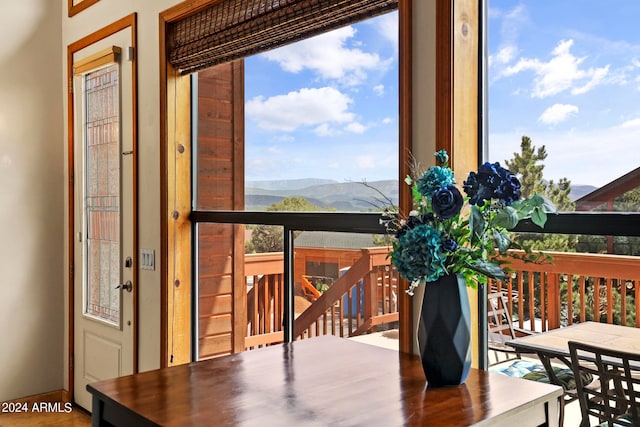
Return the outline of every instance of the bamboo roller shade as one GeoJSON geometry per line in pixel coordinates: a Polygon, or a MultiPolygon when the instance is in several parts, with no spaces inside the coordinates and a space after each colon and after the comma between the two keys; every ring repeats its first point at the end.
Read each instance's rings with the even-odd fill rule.
{"type": "Polygon", "coordinates": [[[186,18],[168,25],[167,56],[170,62],[183,75],[226,62],[272,49],[397,9],[398,0],[224,0],[186,18]]]}

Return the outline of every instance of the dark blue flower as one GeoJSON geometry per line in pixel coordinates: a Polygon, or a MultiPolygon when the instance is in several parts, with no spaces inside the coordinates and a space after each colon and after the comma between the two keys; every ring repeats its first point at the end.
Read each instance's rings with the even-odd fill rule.
{"type": "Polygon", "coordinates": [[[430,198],[434,192],[440,188],[454,184],[454,175],[450,168],[438,166],[431,166],[417,181],[418,191],[424,196],[430,198]]]}
{"type": "Polygon", "coordinates": [[[457,248],[458,246],[457,242],[453,239],[449,238],[443,240],[442,245],[443,250],[448,253],[454,252],[457,248]]]}
{"type": "Polygon", "coordinates": [[[520,183],[517,177],[508,170],[502,167],[498,162],[492,164],[487,162],[480,166],[477,172],[471,172],[463,185],[464,192],[469,196],[469,203],[473,205],[483,206],[486,201],[493,199],[498,200],[507,205],[520,198],[520,183]]]}
{"type": "Polygon", "coordinates": [[[431,201],[433,210],[437,216],[443,219],[448,219],[457,215],[460,211],[463,205],[463,197],[457,187],[453,185],[440,188],[434,192],[431,201]]]}

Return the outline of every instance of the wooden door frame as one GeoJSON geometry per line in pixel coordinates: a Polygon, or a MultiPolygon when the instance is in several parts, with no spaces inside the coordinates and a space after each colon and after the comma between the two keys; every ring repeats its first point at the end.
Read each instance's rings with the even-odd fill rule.
{"type": "Polygon", "coordinates": [[[132,13],[67,46],[67,171],[68,181],[67,185],[68,199],[68,233],[66,240],[68,251],[68,345],[68,400],[74,400],[74,348],[75,340],[74,336],[75,272],[74,252],[75,242],[75,224],[74,173],[75,167],[74,102],[73,83],[74,79],[73,60],[73,54],[97,42],[126,29],[131,29],[131,44],[135,56],[131,58],[132,74],[132,117],[133,195],[133,257],[133,320],[135,329],[133,335],[133,373],[138,373],[138,240],[138,164],[137,147],[138,135],[137,118],[138,114],[137,73],[137,13],[132,13]]]}

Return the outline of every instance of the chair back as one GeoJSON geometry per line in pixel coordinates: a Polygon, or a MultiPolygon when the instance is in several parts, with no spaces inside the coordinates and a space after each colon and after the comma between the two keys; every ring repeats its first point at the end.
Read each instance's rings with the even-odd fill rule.
{"type": "Polygon", "coordinates": [[[582,414],[582,426],[589,426],[589,415],[599,418],[600,422],[610,427],[617,426],[640,426],[640,354],[623,352],[581,343],[570,341],[569,345],[577,392],[582,414]],[[586,372],[598,377],[600,387],[588,386],[582,379],[586,372]]]}
{"type": "Polygon", "coordinates": [[[516,337],[516,334],[512,322],[505,295],[501,292],[490,292],[488,296],[487,312],[488,318],[488,349],[494,352],[495,360],[494,364],[520,358],[519,354],[512,348],[505,344],[516,337]]]}

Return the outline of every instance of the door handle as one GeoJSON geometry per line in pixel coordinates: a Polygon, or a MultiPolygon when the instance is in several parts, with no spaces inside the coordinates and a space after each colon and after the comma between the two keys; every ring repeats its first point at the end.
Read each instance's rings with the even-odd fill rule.
{"type": "Polygon", "coordinates": [[[121,284],[115,287],[116,289],[120,289],[124,290],[128,292],[132,292],[132,290],[133,286],[131,281],[129,280],[128,280],[123,284],[121,284]]]}

